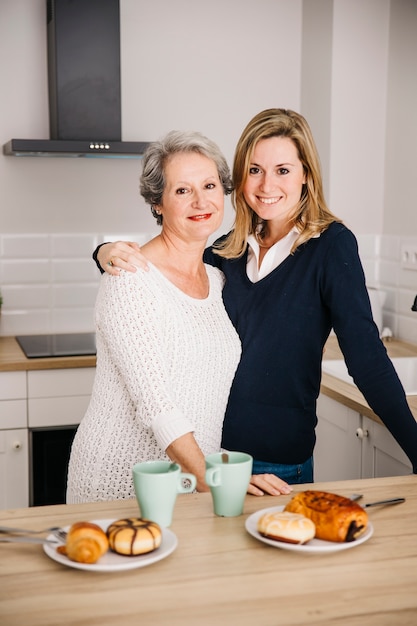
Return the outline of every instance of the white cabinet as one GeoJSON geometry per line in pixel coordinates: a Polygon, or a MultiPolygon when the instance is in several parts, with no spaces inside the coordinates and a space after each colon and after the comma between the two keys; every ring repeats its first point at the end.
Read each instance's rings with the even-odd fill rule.
{"type": "Polygon", "coordinates": [[[362,469],[363,477],[378,477],[404,475],[412,473],[412,467],[408,458],[385,426],[370,419],[364,415],[363,419],[363,429],[366,435],[362,442],[362,469]]]}
{"type": "Polygon", "coordinates": [[[322,394],[318,397],[317,408],[318,424],[316,428],[317,440],[314,453],[314,477],[316,481],[340,480],[361,478],[361,442],[356,435],[357,429],[361,427],[361,416],[351,409],[322,394]]]}
{"type": "MultiPolygon", "coordinates": [[[[28,496],[33,490],[33,473],[37,468],[31,467],[30,460],[34,455],[29,449],[33,438],[32,430],[48,431],[48,435],[58,428],[77,425],[85,414],[90,399],[95,373],[95,367],[46,370],[0,372],[0,509],[26,507],[32,499],[28,496]]],[[[45,443],[44,450],[49,449],[45,443]]],[[[51,449],[52,454],[57,452],[51,449]]]]}
{"type": "Polygon", "coordinates": [[[29,503],[29,484],[28,461],[28,429],[0,430],[0,509],[5,509],[27,507],[29,503]]]}
{"type": "Polygon", "coordinates": [[[40,370],[28,372],[28,420],[29,428],[54,427],[79,424],[87,409],[90,399],[95,373],[95,368],[70,368],[68,369],[40,370]]]}
{"type": "Polygon", "coordinates": [[[0,509],[28,507],[29,497],[29,483],[28,460],[29,456],[26,402],[26,372],[1,372],[0,377],[0,509]]]}
{"type": "Polygon", "coordinates": [[[28,372],[28,415],[29,437],[31,451],[29,472],[30,478],[30,506],[65,503],[68,465],[71,447],[76,430],[88,407],[91,395],[96,368],[69,368],[65,369],[37,370],[28,372]]]}
{"type": "Polygon", "coordinates": [[[314,456],[314,476],[316,481],[342,480],[411,474],[412,470],[409,460],[385,426],[358,413],[321,393],[318,399],[317,406],[318,423],[316,431],[317,435],[317,441],[314,456]]]}

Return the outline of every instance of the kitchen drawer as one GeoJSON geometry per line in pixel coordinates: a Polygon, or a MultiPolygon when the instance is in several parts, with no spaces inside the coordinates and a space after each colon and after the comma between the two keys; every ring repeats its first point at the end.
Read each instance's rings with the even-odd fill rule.
{"type": "Polygon", "coordinates": [[[11,400],[15,399],[26,398],[26,372],[22,371],[23,372],[0,372],[0,401],[5,400],[11,400]]]}
{"type": "Polygon", "coordinates": [[[28,371],[28,398],[44,398],[91,395],[92,388],[95,374],[95,368],[69,368],[71,369],[32,371],[28,371]]]}
{"type": "Polygon", "coordinates": [[[70,368],[72,369],[32,371],[28,372],[28,428],[55,427],[79,424],[87,409],[89,403],[95,375],[95,368],[70,368]]]}
{"type": "Polygon", "coordinates": [[[0,373],[0,430],[8,429],[23,428],[27,427],[26,383],[26,372],[4,372],[0,373]]]}
{"type": "Polygon", "coordinates": [[[39,398],[29,399],[28,404],[28,418],[29,428],[66,426],[79,424],[85,413],[89,404],[90,399],[90,395],[84,396],[72,396],[56,398],[39,398]]]}
{"type": "Polygon", "coordinates": [[[25,428],[27,427],[27,411],[26,398],[21,400],[8,400],[0,401],[0,430],[6,429],[25,428]]]}

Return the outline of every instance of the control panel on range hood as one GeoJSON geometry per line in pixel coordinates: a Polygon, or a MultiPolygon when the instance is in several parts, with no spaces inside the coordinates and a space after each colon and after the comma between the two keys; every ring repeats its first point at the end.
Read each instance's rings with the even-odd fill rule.
{"type": "Polygon", "coordinates": [[[119,0],[47,0],[47,39],[50,139],[12,139],[2,147],[6,156],[104,157],[111,158],[141,158],[149,142],[121,141],[120,35],[120,17],[119,0]]]}
{"type": "Polygon", "coordinates": [[[149,144],[146,142],[106,141],[102,142],[59,140],[12,139],[3,146],[3,151],[6,156],[60,157],[87,157],[130,158],[140,158],[143,154],[149,144]]]}

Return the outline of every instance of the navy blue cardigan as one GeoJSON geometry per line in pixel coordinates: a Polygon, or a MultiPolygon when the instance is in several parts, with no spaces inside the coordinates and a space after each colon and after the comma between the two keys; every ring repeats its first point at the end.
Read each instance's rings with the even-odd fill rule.
{"type": "Polygon", "coordinates": [[[224,423],[222,445],[227,449],[246,451],[258,460],[275,463],[293,464],[305,462],[311,455],[315,446],[316,402],[320,388],[322,352],[332,326],[336,334],[350,374],[373,410],[386,425],[410,459],[417,473],[417,424],[411,413],[402,387],[373,321],[364,275],[354,234],[342,224],[334,223],[319,237],[311,239],[259,282],[251,283],[246,274],[247,252],[239,259],[227,260],[213,253],[212,249],[206,250],[204,260],[220,268],[226,276],[223,298],[228,313],[242,340],[242,355],[231,390],[224,423]]]}

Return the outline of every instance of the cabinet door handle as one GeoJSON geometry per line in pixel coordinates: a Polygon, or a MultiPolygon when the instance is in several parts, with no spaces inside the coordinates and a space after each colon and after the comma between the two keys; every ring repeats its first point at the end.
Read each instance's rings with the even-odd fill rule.
{"type": "Polygon", "coordinates": [[[12,445],[12,449],[16,450],[20,450],[22,447],[22,443],[19,441],[14,441],[12,445]]]}
{"type": "Polygon", "coordinates": [[[359,439],[363,439],[369,436],[369,431],[360,427],[356,429],[356,435],[359,439]]]}

